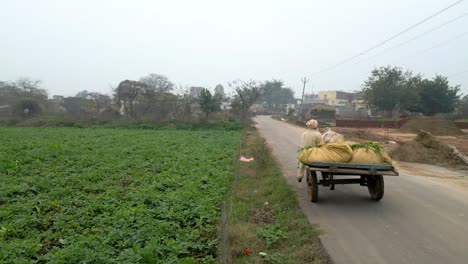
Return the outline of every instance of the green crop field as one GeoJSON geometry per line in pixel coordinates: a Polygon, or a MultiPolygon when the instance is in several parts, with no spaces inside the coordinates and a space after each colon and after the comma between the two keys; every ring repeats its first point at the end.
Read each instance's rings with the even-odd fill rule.
{"type": "Polygon", "coordinates": [[[215,263],[218,247],[219,206],[230,185],[233,168],[233,155],[238,149],[240,132],[216,130],[159,130],[91,128],[87,129],[67,128],[0,128],[0,263],[215,263]]]}

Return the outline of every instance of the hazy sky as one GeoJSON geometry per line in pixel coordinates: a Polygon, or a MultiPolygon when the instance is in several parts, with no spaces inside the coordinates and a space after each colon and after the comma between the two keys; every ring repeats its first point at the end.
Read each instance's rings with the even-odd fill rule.
{"type": "Polygon", "coordinates": [[[261,1],[257,0],[214,1],[137,1],[95,0],[91,1],[43,0],[0,0],[0,80],[14,80],[22,75],[43,80],[43,85],[52,94],[72,95],[81,90],[110,93],[110,85],[116,85],[123,79],[137,79],[149,73],[165,74],[177,85],[213,87],[220,83],[226,87],[228,82],[237,79],[253,79],[257,80],[280,79],[296,91],[296,96],[300,97],[302,77],[309,76],[311,80],[307,86],[307,91],[332,90],[352,91],[358,89],[375,66],[392,65],[404,67],[431,77],[437,73],[448,76],[452,84],[461,84],[464,93],[468,93],[468,15],[420,38],[375,57],[370,57],[468,12],[468,1],[463,2],[368,54],[331,71],[312,76],[312,74],[359,53],[427,17],[456,1],[424,0],[354,0],[261,1]]]}

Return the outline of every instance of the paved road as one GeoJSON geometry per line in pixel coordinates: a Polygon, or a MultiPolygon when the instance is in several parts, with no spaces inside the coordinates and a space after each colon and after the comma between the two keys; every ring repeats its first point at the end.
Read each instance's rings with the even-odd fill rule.
{"type": "Polygon", "coordinates": [[[273,153],[282,166],[285,176],[297,193],[300,204],[310,222],[319,225],[323,232],[321,239],[332,259],[336,263],[422,263],[426,264],[433,263],[468,263],[468,192],[436,182],[424,177],[404,175],[397,177],[385,176],[385,197],[379,202],[370,201],[367,189],[356,185],[337,185],[335,192],[323,187],[319,188],[319,204],[308,203],[305,182],[299,183],[295,180],[297,150],[300,143],[300,134],[305,130],[265,116],[258,116],[256,120],[258,128],[273,149],[273,153]]]}

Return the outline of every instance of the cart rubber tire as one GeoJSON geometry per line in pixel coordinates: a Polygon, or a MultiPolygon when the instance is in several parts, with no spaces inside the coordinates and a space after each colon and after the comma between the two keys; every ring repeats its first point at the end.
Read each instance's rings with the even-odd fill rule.
{"type": "Polygon", "coordinates": [[[317,175],[315,171],[314,171],[307,173],[307,171],[306,170],[307,175],[308,199],[313,203],[319,202],[318,201],[318,184],[317,175]]]}
{"type": "Polygon", "coordinates": [[[384,183],[383,176],[381,175],[377,175],[375,176],[369,176],[368,179],[368,187],[369,193],[372,199],[376,201],[378,201],[382,199],[384,195],[384,183]]]}

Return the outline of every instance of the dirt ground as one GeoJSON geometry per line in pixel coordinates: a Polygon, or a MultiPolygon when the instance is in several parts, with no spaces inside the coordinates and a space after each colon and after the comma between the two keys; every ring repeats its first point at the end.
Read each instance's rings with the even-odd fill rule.
{"type": "MultiPolygon", "coordinates": [[[[398,143],[411,141],[416,138],[416,133],[404,133],[397,129],[368,128],[359,129],[357,128],[339,128],[334,128],[333,130],[344,135],[346,140],[361,142],[366,141],[375,141],[383,144],[388,151],[390,151],[397,147],[397,144],[389,143],[389,141],[393,141],[398,143]]],[[[463,130],[465,133],[465,135],[448,136],[436,136],[437,139],[443,142],[454,146],[461,152],[468,155],[468,130],[463,130]]]]}
{"type": "Polygon", "coordinates": [[[463,135],[464,133],[457,127],[455,123],[445,119],[434,117],[418,117],[410,120],[404,124],[400,129],[401,132],[414,133],[418,133],[420,129],[429,132],[433,135],[440,136],[452,136],[463,135]]]}

